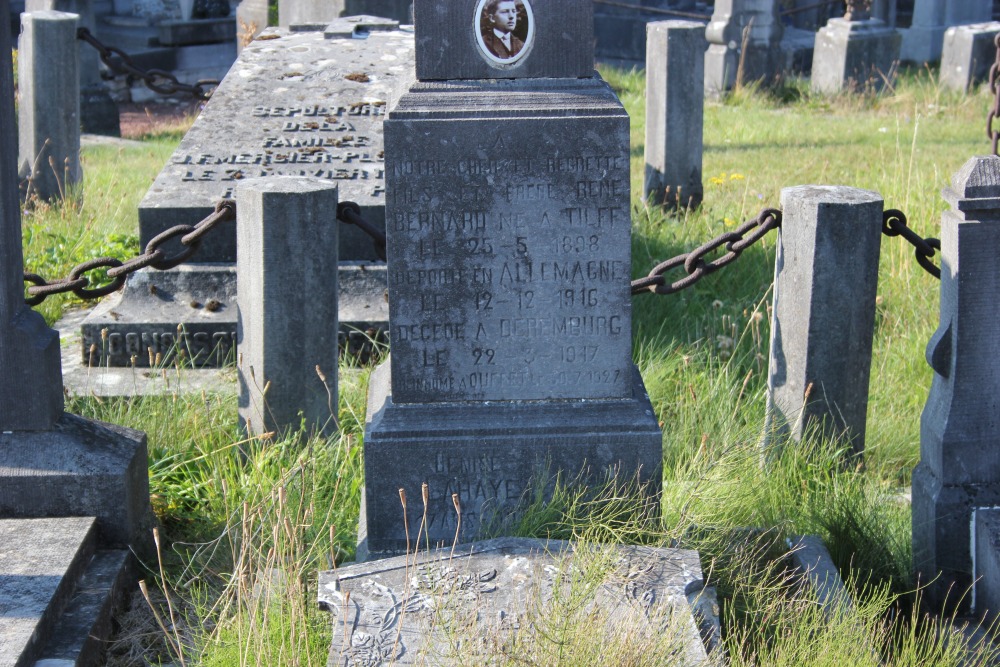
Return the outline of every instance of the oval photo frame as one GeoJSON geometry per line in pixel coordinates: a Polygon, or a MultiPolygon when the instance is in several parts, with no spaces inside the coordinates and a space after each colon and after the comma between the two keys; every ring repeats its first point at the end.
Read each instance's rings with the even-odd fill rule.
{"type": "Polygon", "coordinates": [[[532,49],[535,35],[535,23],[530,0],[478,0],[473,17],[473,31],[480,55],[492,66],[501,70],[516,66],[524,60],[532,49]],[[510,15],[512,9],[516,14],[514,25],[510,25],[509,19],[504,23],[497,23],[510,15]],[[498,33],[508,33],[509,47],[498,33]]]}

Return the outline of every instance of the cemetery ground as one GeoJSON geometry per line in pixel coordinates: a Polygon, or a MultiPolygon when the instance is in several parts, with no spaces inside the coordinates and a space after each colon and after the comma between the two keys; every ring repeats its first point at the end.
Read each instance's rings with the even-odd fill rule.
{"type": "MultiPolygon", "coordinates": [[[[603,543],[634,543],[699,549],[708,582],[719,592],[725,655],[733,665],[997,665],[998,652],[958,631],[953,618],[925,616],[911,568],[908,485],[919,456],[919,418],[932,378],[923,350],[937,325],[939,283],[921,269],[902,240],[883,238],[865,458],[843,464],[844,444],[811,436],[762,458],[759,446],[763,422],[775,240],[772,234],[727,268],[674,295],[633,297],[634,353],[664,431],[663,493],[658,517],[624,479],[600,489],[579,490],[566,478],[549,504],[526,499],[527,511],[508,534],[603,543]],[[827,608],[786,569],[787,536],[820,534],[845,579],[854,605],[827,608]]],[[[316,608],[316,572],[353,559],[362,477],[361,450],[367,381],[373,366],[344,363],[340,370],[339,435],[326,440],[285,433],[247,441],[237,429],[235,392],[117,398],[71,397],[66,410],[142,430],[149,436],[151,492],[158,517],[161,561],[146,563],[145,586],[156,613],[137,597],[110,652],[116,664],[324,665],[330,643],[329,616],[316,608]]],[[[803,184],[847,185],[876,190],[923,236],[935,236],[945,203],[938,194],[968,157],[988,152],[983,120],[990,101],[984,92],[966,97],[937,91],[932,70],[905,71],[896,87],[877,96],[813,97],[805,83],[792,81],[774,94],[746,88],[705,109],[704,203],[699,210],[669,215],[646,209],[641,202],[644,98],[642,73],[603,70],[632,118],[633,278],[643,275],[657,262],[693,248],[778,202],[781,187],[803,184]]],[[[135,207],[180,138],[177,131],[150,135],[140,144],[85,147],[83,195],[64,205],[35,207],[24,216],[25,267],[55,277],[90,256],[132,256],[138,249],[135,207]]],[[[632,641],[592,633],[593,620],[569,599],[557,613],[532,617],[514,643],[495,647],[497,665],[671,664],[669,637],[632,641]]],[[[74,302],[56,296],[38,307],[51,324],[74,302]]],[[[186,372],[180,364],[155,370],[180,389],[186,372]]],[[[599,547],[583,570],[583,579],[602,575],[599,547]]]]}

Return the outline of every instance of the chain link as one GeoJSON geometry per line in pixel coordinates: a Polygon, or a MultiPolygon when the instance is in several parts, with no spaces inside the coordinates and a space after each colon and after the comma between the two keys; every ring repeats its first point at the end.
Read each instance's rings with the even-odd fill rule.
{"type": "Polygon", "coordinates": [[[77,29],[77,38],[87,43],[96,49],[102,62],[115,74],[131,76],[141,80],[150,90],[163,95],[171,95],[175,93],[186,93],[202,100],[208,100],[212,93],[205,88],[216,88],[220,82],[216,80],[200,80],[192,85],[181,83],[172,73],[158,69],[144,70],[138,67],[130,56],[119,48],[107,46],[101,42],[84,26],[77,29]]]}
{"type": "Polygon", "coordinates": [[[195,225],[177,225],[156,236],[148,242],[143,254],[124,262],[116,258],[102,257],[84,262],[72,268],[67,278],[49,281],[34,273],[23,273],[24,281],[33,285],[26,289],[29,296],[24,302],[31,306],[38,305],[48,297],[55,294],[72,292],[81,299],[99,298],[118,290],[123,286],[128,275],[146,267],[162,270],[170,269],[184,262],[197,251],[205,235],[222,224],[236,219],[235,201],[225,200],[216,205],[214,212],[195,225]],[[94,287],[85,274],[99,268],[107,268],[106,274],[112,282],[94,287]],[[179,237],[183,249],[172,256],[167,256],[161,246],[168,241],[179,237]]]}
{"type": "Polygon", "coordinates": [[[882,232],[887,237],[901,236],[915,248],[916,260],[928,273],[936,278],[940,279],[941,270],[930,260],[941,247],[940,240],[936,238],[926,238],[922,237],[908,227],[906,216],[901,211],[894,209],[884,210],[882,232]]]}
{"type": "Polygon", "coordinates": [[[377,254],[381,260],[386,261],[386,237],[384,233],[361,216],[361,209],[359,205],[353,202],[342,202],[338,204],[337,213],[338,220],[343,223],[355,225],[371,237],[377,254]]]}
{"type": "Polygon", "coordinates": [[[995,122],[1000,116],[1000,33],[993,39],[996,47],[995,61],[992,65],[989,72],[989,87],[990,91],[993,95],[993,104],[987,115],[986,129],[987,137],[992,141],[992,155],[1000,155],[997,148],[1000,143],[1000,129],[995,128],[995,122]]]}
{"type": "Polygon", "coordinates": [[[631,293],[635,295],[647,291],[658,294],[671,294],[692,286],[703,277],[735,261],[744,250],[762,238],[771,231],[781,226],[782,216],[780,210],[767,208],[762,210],[756,218],[745,223],[733,231],[724,233],[690,252],[676,256],[655,266],[646,277],[631,282],[631,293]],[[669,284],[664,277],[665,272],[678,267],[683,267],[687,275],[669,284]],[[705,256],[725,246],[726,254],[710,262],[705,261],[705,256]]]}

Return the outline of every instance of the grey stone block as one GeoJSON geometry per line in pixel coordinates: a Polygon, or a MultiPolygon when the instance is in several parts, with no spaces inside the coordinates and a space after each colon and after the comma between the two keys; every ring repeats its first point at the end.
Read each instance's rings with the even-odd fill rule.
{"type": "Polygon", "coordinates": [[[901,58],[905,61],[919,63],[938,61],[941,57],[943,36],[949,26],[989,21],[992,17],[992,7],[990,3],[979,0],[915,0],[913,4],[913,13],[910,27],[903,31],[901,58]]]}
{"type": "Polygon", "coordinates": [[[69,603],[77,580],[85,570],[95,548],[95,520],[91,517],[18,520],[0,519],[0,638],[0,664],[12,667],[30,667],[40,655],[44,645],[52,636],[60,615],[69,603]]]}
{"type": "Polygon", "coordinates": [[[486,647],[504,647],[515,641],[519,632],[538,627],[544,635],[547,623],[590,623],[595,643],[608,639],[669,651],[669,663],[681,667],[710,664],[690,604],[702,593],[704,584],[698,552],[688,550],[626,546],[580,547],[566,542],[506,538],[474,543],[452,551],[447,548],[319,573],[319,604],[334,616],[329,666],[386,661],[396,665],[493,663],[497,655],[486,647]],[[566,607],[567,598],[579,603],[579,617],[566,607]]]}
{"type": "Polygon", "coordinates": [[[661,484],[662,436],[637,370],[629,369],[629,395],[623,398],[576,401],[469,401],[413,403],[395,403],[387,363],[371,374],[364,445],[365,487],[359,551],[378,557],[406,552],[407,540],[398,490],[405,489],[408,500],[407,519],[412,538],[422,519],[421,487],[426,482],[430,494],[425,531],[431,545],[452,543],[458,525],[451,494],[457,494],[462,507],[461,544],[512,526],[525,502],[538,495],[550,495],[557,474],[564,483],[600,486],[612,472],[621,484],[646,484],[645,492],[655,499],[661,484]]]}
{"type": "Polygon", "coordinates": [[[972,513],[973,531],[973,570],[974,590],[972,601],[972,611],[991,622],[1000,617],[1000,507],[974,508],[972,513]]]}
{"type": "Polygon", "coordinates": [[[877,19],[854,21],[838,18],[830,20],[817,34],[813,60],[811,86],[813,91],[828,94],[834,94],[844,89],[853,90],[880,90],[892,81],[899,56],[900,34],[877,19]]]}
{"type": "Polygon", "coordinates": [[[236,43],[237,53],[241,52],[253,39],[267,28],[268,22],[268,0],[241,0],[236,9],[237,37],[236,43]]]}
{"type": "Polygon", "coordinates": [[[644,195],[649,203],[694,208],[700,204],[703,196],[702,172],[704,85],[704,55],[707,45],[702,24],[688,21],[662,21],[647,24],[645,156],[644,195]]]}
{"type": "Polygon", "coordinates": [[[0,462],[0,518],[26,518],[64,516],[96,516],[102,547],[130,547],[141,555],[149,555],[150,532],[154,519],[150,508],[145,433],[68,414],[64,414],[50,431],[0,432],[0,451],[5,452],[0,462]]]}
{"type": "Polygon", "coordinates": [[[593,75],[593,0],[562,0],[552,3],[516,0],[518,14],[512,47],[523,41],[523,46],[496,57],[489,48],[492,30],[482,17],[489,0],[459,6],[453,3],[435,2],[417,0],[414,6],[416,37],[416,76],[421,80],[524,78],[555,77],[589,77],[593,75]]]}
{"type": "Polygon", "coordinates": [[[864,445],[881,235],[883,200],[877,193],[853,188],[828,186],[801,186],[782,189],[783,219],[776,260],[765,432],[765,448],[772,437],[787,434],[798,441],[810,427],[819,427],[827,435],[846,438],[856,453],[862,453],[864,445]]]}
{"type": "Polygon", "coordinates": [[[813,591],[824,610],[825,615],[829,618],[841,617],[853,609],[853,603],[838,570],[821,538],[813,535],[787,537],[790,559],[795,570],[800,573],[813,591]]]}
{"type": "Polygon", "coordinates": [[[78,21],[77,15],[50,11],[22,14],[22,33],[19,42],[19,175],[26,183],[26,194],[44,200],[63,197],[83,177],[80,162],[80,80],[76,32],[78,21]]]}
{"type": "Polygon", "coordinates": [[[9,24],[8,3],[0,3],[0,387],[6,392],[7,400],[0,400],[0,431],[29,430],[44,430],[51,427],[62,413],[63,405],[58,334],[47,327],[42,317],[24,304],[22,240],[18,194],[17,143],[14,104],[10,35],[7,28],[9,24]]]}
{"type": "Polygon", "coordinates": [[[964,92],[988,79],[990,67],[994,64],[996,51],[994,40],[1000,29],[1000,22],[993,22],[956,26],[952,26],[945,32],[941,60],[939,83],[942,88],[964,92]]]}
{"type": "Polygon", "coordinates": [[[337,431],[338,307],[337,273],[327,270],[328,258],[337,256],[338,225],[322,219],[325,212],[337,208],[337,188],[327,182],[299,177],[276,177],[244,181],[237,191],[239,239],[238,282],[239,415],[241,423],[250,434],[306,428],[329,436],[337,431]]]}

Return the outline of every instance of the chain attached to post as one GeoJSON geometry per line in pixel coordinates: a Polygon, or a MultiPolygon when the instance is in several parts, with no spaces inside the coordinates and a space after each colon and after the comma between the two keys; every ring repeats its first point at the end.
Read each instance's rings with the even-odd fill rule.
{"type": "Polygon", "coordinates": [[[220,225],[236,219],[235,201],[225,200],[216,205],[214,212],[195,225],[177,225],[161,233],[149,241],[143,254],[124,262],[116,258],[104,257],[83,262],[72,269],[66,278],[49,281],[34,273],[23,273],[24,281],[33,284],[27,290],[29,296],[24,302],[31,306],[37,305],[53,294],[72,292],[81,299],[99,298],[118,290],[123,286],[128,275],[146,267],[162,270],[173,268],[187,260],[199,247],[204,236],[220,225]],[[91,281],[84,275],[92,270],[106,267],[106,275],[112,280],[108,284],[91,288],[91,281]],[[159,246],[178,236],[185,249],[172,256],[167,256],[159,246]]]}
{"type": "Polygon", "coordinates": [[[212,93],[205,88],[216,88],[220,82],[216,80],[200,80],[192,85],[181,83],[172,73],[158,69],[143,70],[139,68],[128,54],[116,47],[112,47],[102,44],[85,26],[77,29],[77,38],[87,43],[96,49],[102,62],[115,74],[131,76],[141,80],[150,90],[163,95],[169,95],[180,92],[189,94],[201,100],[208,100],[212,93]]]}
{"type": "Polygon", "coordinates": [[[888,237],[901,236],[915,248],[916,261],[931,275],[940,280],[941,274],[940,268],[934,265],[931,259],[934,255],[936,250],[940,250],[941,246],[940,240],[936,238],[926,238],[922,237],[908,227],[906,217],[901,211],[894,209],[886,209],[883,214],[883,222],[882,233],[888,237]]]}
{"type": "Polygon", "coordinates": [[[1000,148],[1000,130],[995,127],[996,122],[1000,119],[1000,33],[994,39],[996,50],[995,61],[991,67],[989,73],[989,87],[990,91],[993,95],[993,104],[987,116],[986,130],[987,136],[992,141],[992,155],[1000,155],[997,148],[1000,148]]]}
{"type": "Polygon", "coordinates": [[[337,218],[341,223],[354,225],[358,227],[369,236],[371,237],[377,254],[381,260],[386,261],[386,234],[380,230],[361,216],[361,209],[359,205],[354,202],[346,201],[338,203],[337,212],[337,218]]]}
{"type": "Polygon", "coordinates": [[[736,260],[745,249],[762,238],[771,231],[780,227],[783,218],[780,210],[768,208],[762,210],[756,218],[745,223],[733,231],[725,233],[691,251],[660,263],[651,270],[647,277],[632,281],[631,286],[632,295],[636,295],[647,291],[658,294],[671,294],[691,286],[703,277],[736,260]],[[686,276],[668,284],[663,275],[671,269],[682,266],[686,272],[686,276]],[[704,256],[725,246],[726,254],[710,262],[706,262],[704,256]]]}

